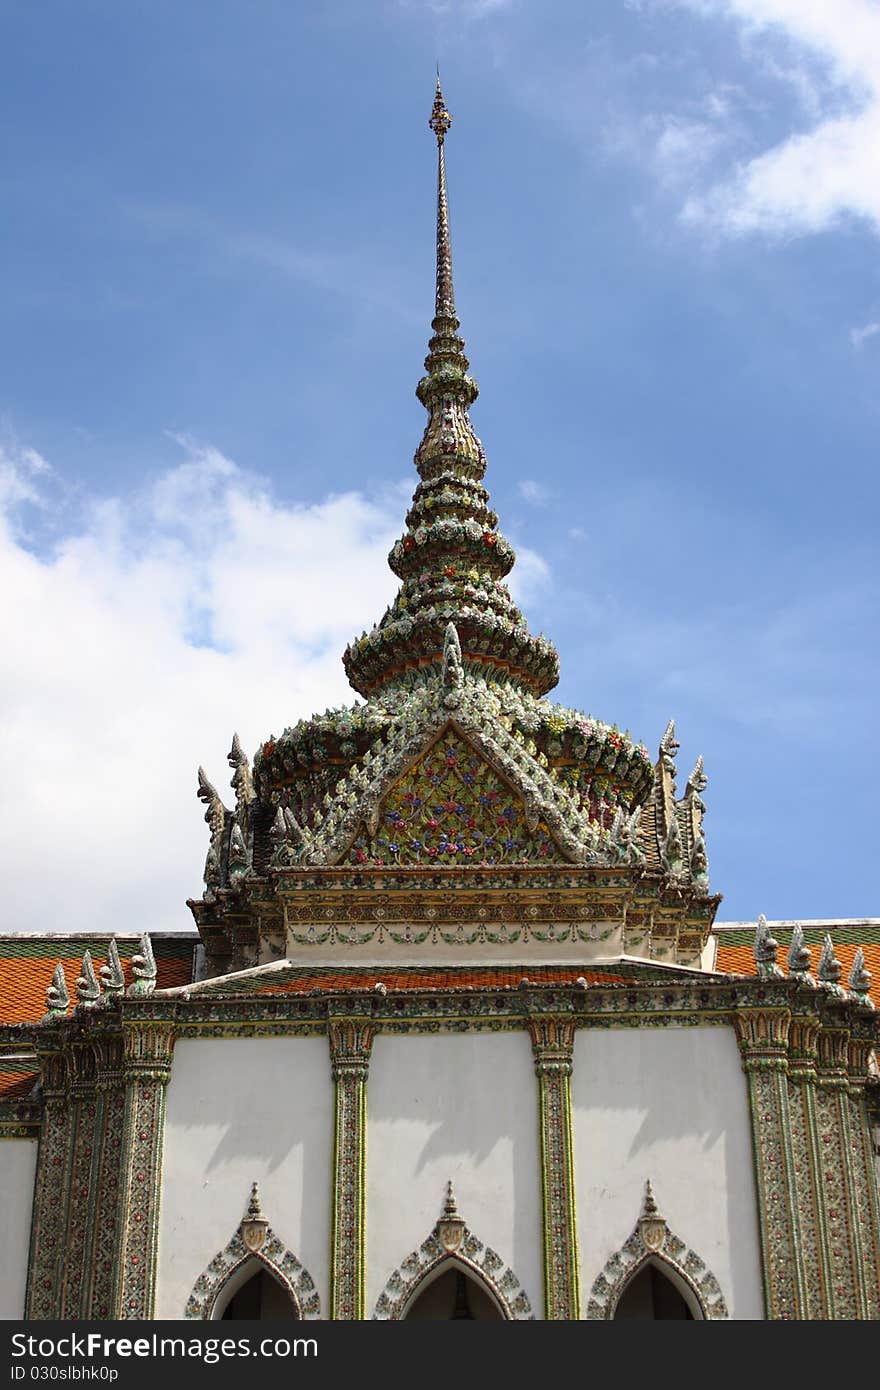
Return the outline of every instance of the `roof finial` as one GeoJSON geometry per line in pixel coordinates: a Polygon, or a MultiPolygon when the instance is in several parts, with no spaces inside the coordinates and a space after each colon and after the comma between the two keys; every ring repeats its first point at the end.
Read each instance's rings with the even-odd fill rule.
{"type": "MultiPolygon", "coordinates": [[[[436,137],[438,149],[435,309],[423,375],[415,391],[430,417],[414,460],[420,477],[406,521],[406,530],[390,552],[389,565],[402,582],[397,598],[371,632],[349,644],[342,659],[353,689],[369,699],[385,686],[433,683],[450,650],[444,636],[450,615],[455,615],[463,671],[499,676],[504,683],[522,686],[539,697],[558,681],[558,658],[552,643],[542,636],[532,636],[503,581],[514,563],[514,551],[500,531],[483,482],[487,459],[467,413],[479,394],[476,382],[470,376],[454,300],[444,145],[452,120],[445,103],[438,73],[434,101],[428,125],[436,137]]],[[[441,698],[448,704],[456,694],[448,688],[441,698]]]]}
{"type": "Polygon", "coordinates": [[[437,243],[437,263],[435,317],[455,319],[454,298],[444,150],[444,141],[452,122],[443,97],[438,70],[435,97],[428,125],[436,136],[438,147],[437,243]]]}
{"type": "Polygon", "coordinates": [[[428,124],[437,136],[438,144],[442,145],[444,138],[450,127],[452,122],[451,116],[446,108],[441,88],[439,68],[439,63],[437,66],[435,98],[430,119],[428,124]]]}

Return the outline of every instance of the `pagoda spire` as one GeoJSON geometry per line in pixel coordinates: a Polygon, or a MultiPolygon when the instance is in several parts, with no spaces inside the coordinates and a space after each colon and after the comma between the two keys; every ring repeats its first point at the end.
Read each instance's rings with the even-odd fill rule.
{"type": "Polygon", "coordinates": [[[464,410],[476,399],[478,392],[477,384],[467,376],[468,361],[464,354],[464,341],[458,336],[459,322],[455,308],[445,156],[445,139],[452,124],[452,118],[445,104],[438,70],[434,101],[428,125],[437,139],[437,190],[435,312],[431,325],[433,332],[425,365],[428,376],[419,383],[416,394],[429,411],[437,386],[448,387],[453,373],[464,410]]]}
{"type": "Polygon", "coordinates": [[[455,318],[454,294],[445,165],[444,142],[452,123],[452,118],[446,107],[442,92],[438,70],[434,103],[428,125],[436,136],[438,148],[437,241],[436,251],[437,257],[435,311],[435,317],[455,318]]]}
{"type": "Polygon", "coordinates": [[[455,307],[444,143],[453,122],[444,98],[438,73],[429,126],[437,141],[437,192],[435,309],[424,374],[415,392],[430,417],[414,459],[420,478],[406,520],[406,530],[389,555],[389,566],[403,583],[393,604],[372,631],[349,645],[342,659],[353,689],[369,698],[393,686],[415,686],[439,676],[443,669],[446,630],[454,621],[460,642],[462,669],[476,676],[512,684],[540,697],[558,682],[558,655],[549,639],[532,636],[503,581],[514,565],[515,552],[500,531],[483,482],[487,460],[468,413],[478,394],[477,383],[470,377],[455,307]]]}

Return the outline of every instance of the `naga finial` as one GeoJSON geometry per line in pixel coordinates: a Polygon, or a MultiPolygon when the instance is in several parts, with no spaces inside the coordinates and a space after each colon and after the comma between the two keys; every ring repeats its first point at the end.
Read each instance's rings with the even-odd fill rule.
{"type": "Polygon", "coordinates": [[[846,993],[840,983],[843,967],[841,963],[835,954],[831,934],[826,934],[823,943],[817,969],[817,977],[820,983],[830,987],[832,991],[838,994],[846,993]]]}
{"type": "Polygon", "coordinates": [[[228,860],[228,870],[230,882],[240,880],[248,874],[250,863],[246,845],[238,821],[233,821],[230,838],[228,860]]]}
{"type": "Polygon", "coordinates": [[[680,746],[675,734],[675,723],[674,719],[670,719],[667,725],[660,743],[659,750],[661,758],[667,758],[674,761],[675,756],[680,746]]]}
{"type": "Polygon", "coordinates": [[[112,936],[109,943],[107,961],[100,969],[99,974],[106,996],[110,997],[123,994],[125,985],[123,968],[120,960],[116,938],[112,936]]]}
{"type": "Polygon", "coordinates": [[[214,786],[209,780],[203,767],[199,766],[197,775],[198,779],[197,794],[198,798],[210,809],[216,801],[219,801],[219,796],[214,786]]]}
{"type": "Polygon", "coordinates": [[[70,1003],[70,997],[62,964],[59,962],[54,969],[52,980],[46,991],[47,1012],[42,1019],[43,1022],[53,1021],[66,1016],[70,1003]]]}
{"type": "Polygon", "coordinates": [[[871,1008],[875,1007],[869,996],[872,979],[872,973],[866,968],[864,950],[860,946],[855,953],[852,967],[848,979],[848,986],[850,994],[862,1003],[871,1008]]]}
{"type": "Polygon", "coordinates": [[[152,994],[156,986],[157,974],[157,968],[149,934],[145,933],[140,937],[139,952],[132,956],[131,962],[134,979],[128,990],[128,995],[132,997],[146,997],[152,994]]]}
{"type": "Polygon", "coordinates": [[[83,954],[81,973],[76,982],[76,993],[78,1004],[84,1007],[92,1007],[100,1001],[101,991],[100,984],[96,975],[90,953],[87,949],[83,954]]]}
{"type": "Polygon", "coordinates": [[[708,784],[708,778],[705,776],[703,755],[699,755],[692,771],[687,780],[685,795],[687,797],[698,795],[705,790],[708,784]]]}
{"type": "Polygon", "coordinates": [[[783,978],[783,972],[776,962],[778,943],[772,936],[769,925],[764,914],[760,914],[756,926],[754,945],[754,955],[758,976],[764,979],[783,978]]]}
{"type": "Polygon", "coordinates": [[[803,983],[812,983],[810,975],[811,953],[805,942],[803,929],[800,924],[796,923],[792,931],[791,939],[787,957],[787,962],[790,976],[799,980],[803,983]]]}
{"type": "Polygon", "coordinates": [[[662,804],[664,821],[667,832],[669,828],[669,822],[674,815],[673,804],[675,797],[677,772],[675,758],[680,745],[675,735],[675,720],[670,718],[660,742],[656,767],[657,777],[657,794],[662,804]]]}

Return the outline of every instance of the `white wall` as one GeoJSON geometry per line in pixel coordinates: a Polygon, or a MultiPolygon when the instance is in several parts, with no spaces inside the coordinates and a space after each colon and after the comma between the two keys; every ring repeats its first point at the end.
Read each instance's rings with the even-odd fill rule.
{"type": "Polygon", "coordinates": [[[259,1181],[264,1212],[275,1234],[309,1271],[320,1293],[322,1318],[328,1308],[328,1271],[334,1098],[328,1044],[324,1036],[256,1039],[182,1039],[176,1043],[167,1103],[156,1308],[156,1318],[181,1318],[197,1277],[234,1234],[243,1215],[253,1181],[259,1181]]]}
{"type": "Polygon", "coordinates": [[[447,1180],[452,1179],[460,1214],[478,1239],[491,1246],[519,1277],[537,1317],[543,1317],[543,1297],[537,1089],[529,1040],[525,1033],[379,1035],[374,1042],[368,1090],[367,1186],[368,1318],[391,1272],[429,1235],[441,1213],[447,1180]]]}
{"type": "MultiPolygon", "coordinates": [[[[636,1226],[647,1177],[669,1226],[715,1272],[732,1316],[755,1319],[764,1315],[746,1082],[731,1029],[705,1028],[578,1030],[573,1080],[575,1171],[584,1309],[595,1277],[636,1226]]],[[[537,1317],[544,1315],[537,1086],[528,1036],[514,1032],[394,1036],[381,1033],[374,1042],[367,1102],[367,1317],[392,1271],[429,1235],[442,1209],[446,1182],[452,1177],[461,1214],[478,1238],[493,1247],[521,1280],[537,1317]]],[[[264,1209],[276,1234],[312,1273],[327,1315],[334,1090],[326,1038],[294,1038],[178,1041],[168,1094],[156,1317],[180,1318],[197,1277],[234,1234],[254,1180],[261,1183],[264,1209]]],[[[4,1249],[16,1251],[17,1285],[4,1268],[2,1297],[18,1317],[23,1296],[35,1144],[5,1140],[0,1148],[2,1182],[10,1181],[6,1153],[21,1155],[18,1193],[26,1191],[26,1200],[0,1201],[4,1249]]]]}
{"type": "Polygon", "coordinates": [[[24,1311],[37,1149],[37,1141],[24,1139],[2,1139],[0,1143],[0,1319],[22,1319],[24,1311]]]}
{"type": "Polygon", "coordinates": [[[584,1311],[594,1282],[607,1260],[629,1237],[640,1213],[646,1178],[651,1180],[658,1206],[673,1232],[702,1258],[718,1279],[732,1318],[763,1318],[762,1282],[747,1087],[732,1029],[721,1027],[578,1030],[572,1083],[575,1167],[584,1311]]]}

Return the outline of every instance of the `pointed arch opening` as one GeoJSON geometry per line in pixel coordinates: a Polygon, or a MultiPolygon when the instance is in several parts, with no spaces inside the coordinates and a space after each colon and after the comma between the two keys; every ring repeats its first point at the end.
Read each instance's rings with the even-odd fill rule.
{"type": "Polygon", "coordinates": [[[696,1320],[727,1319],[728,1311],[719,1283],[702,1259],[671,1231],[656,1205],[650,1183],[647,1182],[642,1212],[630,1237],[608,1260],[592,1287],[586,1313],[586,1319],[696,1320]]]}
{"type": "Polygon", "coordinates": [[[301,1320],[301,1313],[298,1301],[288,1284],[268,1265],[252,1255],[236,1267],[215,1298],[211,1314],[212,1320],[301,1320]]]}
{"type": "Polygon", "coordinates": [[[612,1312],[613,1320],[704,1320],[704,1315],[698,1298],[693,1290],[667,1262],[649,1256],[625,1281],[612,1312]]]}
{"type": "Polygon", "coordinates": [[[320,1300],[312,1278],[294,1254],[286,1248],[272,1230],[262,1211],[257,1184],[253,1184],[251,1196],[245,1215],[228,1244],[216,1254],[197,1281],[187,1303],[184,1315],[187,1319],[214,1320],[302,1320],[320,1318],[320,1300]]]}
{"type": "Polygon", "coordinates": [[[496,1252],[479,1240],[460,1217],[449,1182],[443,1213],[426,1240],[406,1257],[389,1278],[377,1302],[373,1316],[377,1320],[401,1320],[408,1318],[431,1320],[533,1320],[530,1300],[516,1276],[496,1252]]]}
{"type": "Polygon", "coordinates": [[[502,1306],[487,1281],[472,1267],[451,1257],[440,1261],[415,1285],[400,1315],[402,1319],[425,1320],[506,1320],[511,1316],[502,1306]]]}

